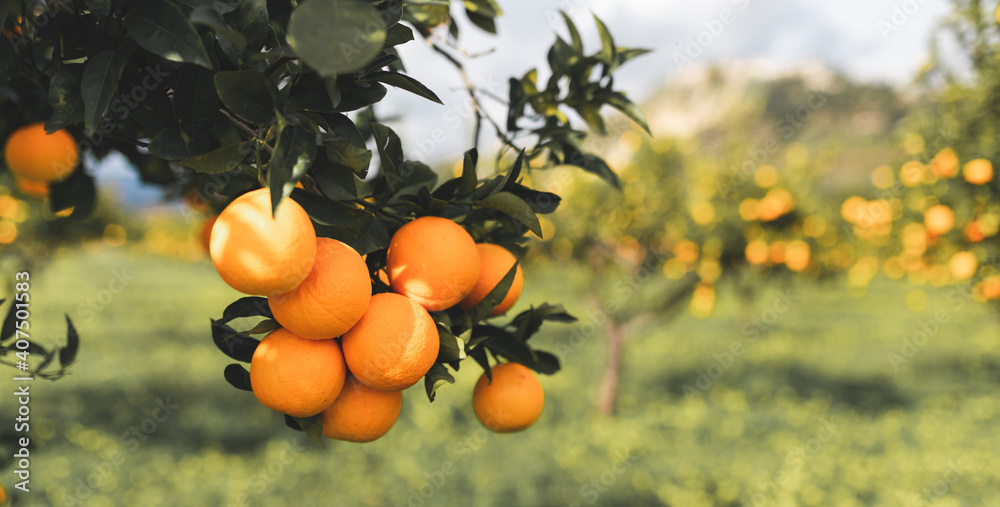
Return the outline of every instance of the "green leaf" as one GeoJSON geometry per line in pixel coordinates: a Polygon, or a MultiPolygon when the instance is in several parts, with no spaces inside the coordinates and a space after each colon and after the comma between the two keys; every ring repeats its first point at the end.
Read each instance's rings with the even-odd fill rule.
{"type": "Polygon", "coordinates": [[[445,326],[439,324],[437,325],[440,343],[439,352],[437,362],[448,362],[460,360],[466,358],[465,347],[465,343],[462,339],[455,335],[445,326]]]}
{"type": "Polygon", "coordinates": [[[65,180],[50,184],[50,191],[49,200],[50,208],[53,213],[72,208],[71,218],[85,218],[90,216],[93,211],[96,201],[96,186],[93,177],[78,168],[65,180]]]}
{"type": "MultiPolygon", "coordinates": [[[[276,216],[278,206],[284,198],[289,196],[297,183],[307,172],[316,154],[315,134],[310,130],[298,125],[284,125],[278,134],[273,153],[267,167],[268,185],[270,189],[273,212],[276,216]]],[[[279,126],[284,122],[279,115],[279,126]]]]}
{"type": "Polygon", "coordinates": [[[642,128],[647,134],[651,134],[649,127],[644,114],[640,108],[619,92],[610,91],[599,93],[595,96],[595,100],[601,100],[623,113],[642,128]]]}
{"type": "Polygon", "coordinates": [[[194,9],[191,13],[189,18],[192,23],[201,25],[209,28],[229,42],[236,51],[241,54],[246,51],[247,41],[243,35],[229,27],[226,22],[217,10],[212,7],[206,6],[194,9]]]}
{"type": "Polygon", "coordinates": [[[12,42],[13,39],[5,39],[0,46],[0,85],[6,84],[15,78],[18,70],[20,59],[17,50],[12,42]]]}
{"type": "Polygon", "coordinates": [[[303,431],[322,448],[325,448],[322,437],[322,414],[318,414],[307,418],[292,418],[302,431],[303,431]]]}
{"type": "Polygon", "coordinates": [[[215,88],[219,98],[226,107],[236,115],[243,119],[256,124],[266,124],[274,118],[275,100],[275,90],[273,85],[259,72],[251,70],[226,71],[215,74],[214,79],[215,88]]]}
{"type": "Polygon", "coordinates": [[[332,162],[338,165],[345,167],[362,176],[366,174],[368,170],[372,156],[372,152],[366,148],[360,147],[349,141],[337,139],[327,139],[322,142],[326,148],[327,155],[332,162]]]}
{"type": "Polygon", "coordinates": [[[249,373],[243,366],[237,363],[234,363],[227,366],[224,370],[224,377],[229,384],[238,389],[245,391],[252,391],[249,373]]]}
{"type": "Polygon", "coordinates": [[[194,66],[183,66],[179,70],[177,82],[174,86],[173,103],[175,113],[181,130],[191,138],[195,138],[206,132],[215,122],[219,115],[219,98],[213,79],[213,72],[203,68],[194,66]]]}
{"type": "Polygon", "coordinates": [[[61,367],[66,367],[73,363],[76,357],[79,347],[79,336],[68,315],[64,315],[67,325],[67,332],[66,345],[59,349],[59,362],[61,367]]]}
{"type": "Polygon", "coordinates": [[[263,320],[255,325],[253,328],[245,332],[250,335],[257,334],[266,334],[271,332],[282,327],[276,320],[270,319],[266,319],[268,320],[263,320]]]}
{"type": "Polygon", "coordinates": [[[146,0],[136,3],[136,8],[124,19],[128,33],[141,47],[170,61],[192,63],[207,68],[212,68],[208,55],[197,32],[179,8],[165,0],[146,0]]]}
{"type": "Polygon", "coordinates": [[[52,114],[46,122],[45,127],[46,131],[50,133],[70,125],[82,122],[84,118],[84,103],[81,96],[81,82],[84,66],[80,64],[67,64],[61,66],[53,75],[50,80],[48,93],[49,103],[53,110],[52,114]]]}
{"type": "Polygon", "coordinates": [[[288,26],[288,42],[305,63],[316,70],[322,77],[355,71],[363,68],[380,54],[386,39],[386,27],[383,19],[375,8],[357,0],[309,0],[298,5],[291,14],[288,26]]]}
{"type": "Polygon", "coordinates": [[[392,72],[376,72],[369,75],[369,78],[379,81],[386,84],[400,88],[437,103],[444,104],[434,92],[415,79],[404,74],[392,72]]]}
{"type": "Polygon", "coordinates": [[[587,124],[591,131],[603,136],[607,134],[604,120],[599,111],[599,107],[589,102],[585,101],[573,108],[581,115],[581,116],[587,124]]]}
{"type": "Polygon", "coordinates": [[[583,50],[583,46],[582,39],[575,25],[568,15],[564,11],[560,10],[560,13],[567,27],[570,34],[573,52],[577,54],[582,54],[583,50]]]}
{"type": "Polygon", "coordinates": [[[515,278],[519,262],[515,263],[504,276],[490,291],[483,299],[472,308],[467,311],[470,316],[472,322],[478,322],[488,318],[497,306],[503,301],[510,289],[515,278]]]}
{"type": "Polygon", "coordinates": [[[17,319],[16,318],[16,313],[17,305],[12,303],[4,320],[2,327],[0,330],[0,343],[7,340],[15,335],[17,319]]]}
{"type": "Polygon", "coordinates": [[[414,37],[412,29],[405,25],[397,24],[387,30],[385,43],[385,47],[391,47],[405,43],[414,40],[414,37]]]}
{"type": "Polygon", "coordinates": [[[473,24],[490,34],[496,34],[497,31],[494,17],[484,15],[470,10],[466,10],[466,15],[473,24]]]}
{"type": "Polygon", "coordinates": [[[246,363],[250,363],[254,352],[260,341],[253,338],[242,335],[227,325],[211,320],[211,327],[213,341],[219,349],[229,357],[235,360],[246,363]]]}
{"type": "Polygon", "coordinates": [[[318,153],[311,169],[311,173],[315,179],[321,192],[330,199],[340,201],[357,199],[357,183],[352,169],[344,165],[330,161],[327,149],[318,153]]]}
{"type": "Polygon", "coordinates": [[[85,4],[90,11],[94,13],[102,16],[106,16],[110,13],[111,5],[111,0],[86,0],[85,4]]]}
{"type": "Polygon", "coordinates": [[[132,50],[132,46],[124,45],[115,50],[107,50],[88,58],[85,64],[81,79],[81,94],[84,104],[84,113],[85,133],[89,136],[94,134],[98,125],[113,99],[117,96],[118,88],[118,83],[132,50]]]}
{"type": "Polygon", "coordinates": [[[187,144],[177,129],[163,129],[152,138],[148,147],[149,152],[165,160],[179,160],[188,158],[191,154],[187,144]]]}
{"type": "Polygon", "coordinates": [[[497,210],[510,216],[525,226],[540,238],[542,237],[541,227],[538,219],[531,207],[521,198],[511,193],[502,191],[491,195],[479,202],[479,206],[497,210]]]}
{"type": "Polygon", "coordinates": [[[267,0],[228,0],[224,1],[211,1],[212,5],[223,15],[229,26],[234,26],[236,30],[246,38],[249,53],[254,54],[259,53],[266,41],[268,36],[272,32],[267,5],[267,0]],[[236,6],[234,12],[224,12],[232,5],[236,6]]]}
{"type": "Polygon", "coordinates": [[[372,130],[377,149],[379,153],[383,175],[391,193],[395,193],[406,178],[400,175],[397,165],[403,163],[403,156],[400,138],[388,127],[379,123],[372,123],[372,130]]]}
{"type": "Polygon", "coordinates": [[[503,14],[502,10],[495,0],[464,0],[464,6],[466,10],[477,13],[484,16],[493,17],[497,17],[503,14]]]}
{"type": "Polygon", "coordinates": [[[436,395],[436,390],[447,383],[454,384],[456,379],[448,372],[446,365],[439,363],[435,363],[430,369],[425,376],[425,387],[429,400],[433,402],[436,395]]]}
{"type": "Polygon", "coordinates": [[[404,3],[404,7],[403,20],[407,21],[423,29],[430,29],[445,23],[448,23],[450,19],[449,10],[449,0],[422,0],[420,1],[408,1],[404,3]]]}
{"type": "Polygon", "coordinates": [[[178,162],[179,165],[193,169],[199,173],[210,174],[217,174],[236,170],[251,150],[249,141],[224,146],[215,150],[191,157],[178,162]]]}
{"type": "Polygon", "coordinates": [[[572,165],[579,167],[588,172],[593,173],[605,180],[617,189],[620,189],[620,183],[617,176],[611,169],[603,159],[595,155],[581,152],[575,147],[565,143],[562,147],[564,152],[563,164],[572,165]]]}
{"type": "Polygon", "coordinates": [[[473,358],[483,369],[485,375],[489,381],[492,381],[492,372],[486,352],[486,348],[482,346],[472,348],[469,352],[469,356],[473,358]]]}
{"type": "Polygon", "coordinates": [[[359,222],[364,224],[366,230],[368,226],[366,221],[372,216],[361,210],[333,200],[314,194],[306,192],[297,188],[291,195],[292,199],[302,206],[312,220],[318,224],[326,226],[337,226],[349,223],[359,222]]]}
{"type": "Polygon", "coordinates": [[[608,68],[613,65],[616,52],[614,41],[609,31],[604,23],[594,14],[594,19],[598,29],[602,43],[602,50],[596,55],[599,60],[607,64],[608,68]]]}
{"type": "Polygon", "coordinates": [[[252,296],[250,297],[244,297],[232,303],[224,310],[222,319],[214,322],[221,324],[227,324],[234,319],[261,316],[271,319],[273,316],[269,306],[267,298],[252,296]]]}

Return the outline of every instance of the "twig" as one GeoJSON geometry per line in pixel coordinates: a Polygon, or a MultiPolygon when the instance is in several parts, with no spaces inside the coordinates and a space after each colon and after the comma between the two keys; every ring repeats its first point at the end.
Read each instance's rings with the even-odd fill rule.
{"type": "MultiPolygon", "coordinates": [[[[254,139],[258,139],[258,133],[241,121],[232,116],[232,115],[222,107],[218,110],[225,116],[239,129],[250,136],[254,139]]],[[[261,142],[264,148],[269,154],[273,154],[273,148],[265,142],[261,142]]]]}

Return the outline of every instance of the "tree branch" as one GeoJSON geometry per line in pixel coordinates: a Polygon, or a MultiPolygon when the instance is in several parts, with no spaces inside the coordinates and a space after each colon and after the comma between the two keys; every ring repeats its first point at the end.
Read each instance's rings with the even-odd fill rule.
{"type": "MultiPolygon", "coordinates": [[[[232,115],[222,107],[218,110],[225,116],[239,129],[250,136],[254,139],[259,139],[258,133],[241,121],[232,116],[232,115]]],[[[269,154],[273,154],[273,148],[265,142],[261,142],[264,148],[269,154]]]]}

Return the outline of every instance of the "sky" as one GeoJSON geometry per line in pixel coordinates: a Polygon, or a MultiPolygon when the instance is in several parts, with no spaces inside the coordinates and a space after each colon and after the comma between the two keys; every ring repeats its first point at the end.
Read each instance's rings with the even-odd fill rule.
{"type": "MultiPolygon", "coordinates": [[[[639,103],[689,67],[751,58],[790,63],[805,60],[819,61],[859,81],[905,85],[927,59],[930,36],[950,9],[947,0],[841,0],[834,2],[800,0],[498,0],[506,13],[497,21],[498,37],[488,35],[466,22],[462,23],[461,48],[470,55],[490,51],[466,62],[474,84],[506,97],[508,76],[520,76],[533,67],[545,67],[545,54],[554,39],[553,32],[567,34],[558,12],[563,9],[579,27],[588,51],[596,50],[600,45],[592,15],[598,15],[608,26],[619,46],[648,48],[654,52],[628,63],[619,73],[615,84],[639,103]]],[[[437,92],[446,105],[438,105],[394,88],[377,107],[378,114],[400,134],[407,156],[430,163],[454,160],[472,145],[472,113],[459,74],[420,39],[399,47],[408,73],[437,92]]],[[[158,190],[136,188],[137,178],[117,159],[96,167],[97,180],[127,191],[126,202],[148,202],[158,190]]],[[[480,150],[490,149],[493,132],[484,126],[480,150]]],[[[505,118],[505,107],[495,102],[488,109],[497,120],[505,118]]]]}

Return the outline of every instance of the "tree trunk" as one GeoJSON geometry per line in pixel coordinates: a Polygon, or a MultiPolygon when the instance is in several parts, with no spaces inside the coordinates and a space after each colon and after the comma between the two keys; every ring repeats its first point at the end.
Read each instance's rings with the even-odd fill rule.
{"type": "Polygon", "coordinates": [[[608,363],[599,393],[598,408],[602,415],[608,416],[614,414],[621,360],[621,349],[626,337],[626,326],[616,323],[611,318],[605,325],[605,332],[608,342],[608,363]]]}

